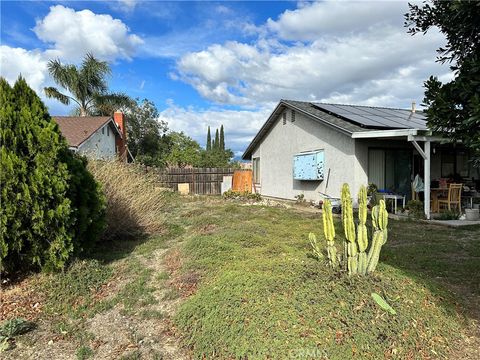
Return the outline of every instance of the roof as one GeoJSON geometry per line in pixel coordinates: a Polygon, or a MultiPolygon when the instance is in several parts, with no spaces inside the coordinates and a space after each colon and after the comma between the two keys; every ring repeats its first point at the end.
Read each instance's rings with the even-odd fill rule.
{"type": "MultiPolygon", "coordinates": [[[[59,126],[62,134],[67,140],[70,147],[78,147],[97,131],[110,121],[113,123],[112,117],[104,116],[93,116],[89,117],[71,116],[52,116],[59,126]]],[[[114,127],[119,136],[122,136],[115,125],[114,127]]]]}
{"type": "Polygon", "coordinates": [[[406,129],[414,129],[427,130],[426,120],[423,112],[419,111],[414,113],[410,110],[393,108],[352,105],[334,104],[317,103],[289,100],[281,100],[247,148],[242,157],[244,159],[249,159],[256,147],[271,128],[280,114],[287,108],[300,112],[318,122],[331,127],[347,135],[364,131],[379,130],[406,129]]]}

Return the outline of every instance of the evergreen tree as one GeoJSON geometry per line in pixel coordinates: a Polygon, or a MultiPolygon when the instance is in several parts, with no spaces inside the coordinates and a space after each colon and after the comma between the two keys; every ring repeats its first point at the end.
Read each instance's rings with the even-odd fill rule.
{"type": "Polygon", "coordinates": [[[218,127],[216,130],[215,139],[215,143],[214,150],[218,150],[220,149],[219,134],[218,127]]]}
{"type": "Polygon", "coordinates": [[[20,264],[43,266],[50,268],[61,268],[73,250],[73,241],[69,229],[72,224],[71,215],[71,203],[67,196],[69,176],[66,165],[59,161],[59,151],[67,146],[60,134],[57,126],[51,119],[45,107],[36,94],[28,86],[24,79],[20,78],[12,88],[2,77],[0,81],[1,105],[0,109],[1,119],[1,203],[1,224],[0,257],[2,269],[15,268],[20,264]]]}
{"type": "Polygon", "coordinates": [[[60,133],[57,125],[50,117],[46,108],[34,91],[28,87],[24,79],[20,78],[12,88],[4,79],[0,77],[0,135],[1,147],[0,158],[1,170],[0,175],[1,193],[0,252],[0,270],[20,269],[30,267],[38,267],[50,270],[62,268],[73,252],[82,249],[85,242],[96,240],[103,229],[104,202],[97,184],[85,168],[85,164],[68,150],[68,145],[60,133]]]}
{"type": "Polygon", "coordinates": [[[210,126],[208,126],[207,136],[207,140],[206,149],[207,151],[211,151],[212,147],[211,134],[210,130],[210,126]]]}
{"type": "Polygon", "coordinates": [[[222,123],[220,130],[220,136],[219,140],[220,142],[220,146],[219,146],[222,151],[225,151],[225,147],[224,132],[224,128],[222,123]]]}

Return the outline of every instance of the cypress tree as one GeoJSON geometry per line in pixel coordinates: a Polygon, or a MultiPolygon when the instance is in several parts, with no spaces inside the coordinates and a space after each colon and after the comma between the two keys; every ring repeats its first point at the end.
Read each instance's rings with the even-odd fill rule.
{"type": "Polygon", "coordinates": [[[97,197],[99,189],[94,181],[90,183],[94,193],[85,200],[84,191],[91,191],[84,186],[88,183],[80,176],[83,170],[77,169],[75,176],[71,176],[69,170],[80,165],[68,149],[68,145],[60,133],[57,124],[52,120],[40,98],[28,86],[23,78],[19,78],[12,88],[5,79],[0,78],[0,136],[1,146],[0,161],[1,205],[0,240],[0,270],[7,270],[34,267],[50,270],[62,268],[75,249],[74,237],[90,240],[91,229],[98,236],[103,227],[97,221],[102,219],[103,200],[97,197]],[[89,214],[85,217],[80,217],[81,213],[89,214]],[[91,207],[96,202],[98,207],[91,207]],[[82,210],[81,203],[86,206],[82,210]]]}
{"type": "Polygon", "coordinates": [[[225,146],[224,133],[224,128],[222,123],[220,130],[220,148],[223,152],[225,150],[225,146]]]}
{"type": "Polygon", "coordinates": [[[209,151],[212,149],[212,144],[211,137],[210,126],[208,126],[207,139],[206,150],[209,151]]]}
{"type": "Polygon", "coordinates": [[[215,144],[214,149],[216,150],[220,149],[219,135],[219,131],[217,127],[215,137],[215,144]]]}

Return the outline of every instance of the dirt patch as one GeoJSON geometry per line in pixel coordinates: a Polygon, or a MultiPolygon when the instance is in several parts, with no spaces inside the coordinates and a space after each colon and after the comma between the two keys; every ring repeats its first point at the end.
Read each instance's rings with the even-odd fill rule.
{"type": "Polygon", "coordinates": [[[31,276],[33,277],[26,278],[14,284],[7,286],[1,286],[0,291],[0,322],[6,320],[18,317],[20,317],[30,321],[34,321],[39,317],[42,312],[42,306],[44,302],[44,297],[36,290],[37,276],[31,276]]]}
{"type": "Polygon", "coordinates": [[[208,224],[203,226],[202,226],[196,231],[200,234],[206,235],[211,234],[215,232],[217,227],[215,224],[208,224]]]}

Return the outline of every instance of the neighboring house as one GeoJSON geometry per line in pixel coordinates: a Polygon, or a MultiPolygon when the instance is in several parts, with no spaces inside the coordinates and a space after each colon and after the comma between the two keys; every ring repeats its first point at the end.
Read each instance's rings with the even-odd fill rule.
{"type": "Polygon", "coordinates": [[[459,145],[455,147],[446,140],[433,136],[427,128],[423,112],[415,112],[414,104],[411,110],[361,106],[328,104],[281,100],[277,106],[243,154],[243,159],[252,160],[255,189],[265,196],[292,200],[298,195],[303,194],[306,200],[322,200],[324,194],[339,198],[342,183],[350,183],[352,195],[355,199],[360,186],[375,183],[378,188],[411,197],[411,181],[417,173],[425,179],[425,211],[429,217],[430,180],[457,175],[474,182],[480,178],[478,171],[469,161],[468,151],[459,145]]]}
{"type": "Polygon", "coordinates": [[[88,117],[72,116],[55,116],[53,117],[59,126],[62,134],[66,139],[71,150],[80,154],[94,159],[111,160],[117,158],[124,160],[130,160],[131,156],[126,145],[126,127],[124,115],[119,112],[115,112],[113,117],[105,116],[92,116],[88,117]]]}

